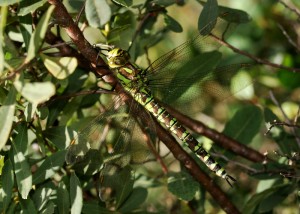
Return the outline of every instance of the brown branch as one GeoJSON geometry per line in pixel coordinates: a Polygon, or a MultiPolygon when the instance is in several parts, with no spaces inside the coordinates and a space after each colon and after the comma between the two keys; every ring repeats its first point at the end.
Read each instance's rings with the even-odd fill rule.
{"type": "MultiPolygon", "coordinates": [[[[61,1],[57,0],[48,0],[49,3],[55,6],[54,10],[53,15],[56,19],[57,24],[58,24],[66,30],[66,32],[73,42],[77,47],[80,52],[85,58],[86,59],[91,62],[90,64],[91,68],[95,69],[97,70],[95,70],[98,75],[103,76],[111,74],[105,63],[101,58],[97,57],[97,53],[96,51],[92,46],[85,38],[79,28],[68,13],[61,1]]],[[[111,77],[106,77],[108,81],[110,81],[114,82],[116,81],[110,78],[111,77]]]]}
{"type": "Polygon", "coordinates": [[[231,151],[249,160],[256,162],[261,162],[265,161],[266,157],[260,153],[251,148],[244,145],[231,138],[208,127],[206,125],[199,121],[192,119],[176,110],[168,106],[167,109],[178,121],[184,125],[197,133],[202,135],[208,138],[217,143],[222,147],[231,151]]]}
{"type": "Polygon", "coordinates": [[[300,52],[300,47],[294,42],[290,36],[286,31],[283,26],[278,23],[277,25],[282,32],[284,36],[285,36],[287,40],[293,47],[297,49],[298,52],[300,52]]]}
{"type": "Polygon", "coordinates": [[[272,67],[277,68],[283,69],[294,72],[300,72],[300,68],[295,68],[289,67],[282,65],[276,64],[264,59],[262,59],[250,54],[235,47],[228,43],[224,40],[212,34],[209,35],[216,40],[219,43],[224,46],[229,48],[235,52],[239,54],[247,57],[251,59],[260,64],[264,64],[272,67]]]}
{"type": "MultiPolygon", "coordinates": [[[[223,191],[214,183],[210,177],[206,175],[192,158],[181,147],[170,133],[160,126],[157,121],[154,121],[158,137],[161,139],[174,155],[187,169],[194,178],[204,186],[217,202],[226,212],[231,213],[240,213],[237,209],[231,202],[223,191]]],[[[54,15],[61,26],[64,27],[67,33],[84,57],[92,62],[91,66],[92,70],[98,74],[103,75],[103,79],[107,82],[115,85],[115,89],[117,93],[121,95],[122,99],[128,103],[133,99],[124,92],[122,86],[118,83],[113,75],[109,75],[110,72],[105,65],[103,61],[101,61],[102,68],[97,67],[96,64],[97,54],[90,44],[86,41],[78,27],[74,23],[72,19],[69,15],[64,6],[59,0],[48,0],[49,3],[55,5],[54,15]]],[[[138,116],[142,114],[147,114],[144,109],[134,115],[138,116]]],[[[142,121],[147,123],[150,121],[144,120],[142,121]]],[[[146,116],[143,118],[147,118],[146,116]]]]}
{"type": "MultiPolygon", "coordinates": [[[[78,53],[78,51],[73,48],[67,43],[63,41],[63,40],[52,33],[49,28],[46,34],[45,39],[45,40],[48,44],[52,44],[50,48],[56,47],[59,51],[60,55],[60,57],[64,56],[73,57],[77,58],[78,64],[81,68],[89,69],[90,67],[90,61],[85,58],[82,54],[78,53]]],[[[47,48],[49,47],[42,49],[40,50],[42,51],[49,49],[47,48]]]]}

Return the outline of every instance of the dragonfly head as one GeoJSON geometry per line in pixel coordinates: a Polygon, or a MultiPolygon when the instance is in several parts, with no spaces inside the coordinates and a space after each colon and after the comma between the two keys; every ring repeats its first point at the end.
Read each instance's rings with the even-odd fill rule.
{"type": "Polygon", "coordinates": [[[110,68],[118,68],[125,65],[129,60],[130,58],[130,56],[128,52],[119,48],[115,48],[108,52],[107,56],[108,64],[110,68]]]}

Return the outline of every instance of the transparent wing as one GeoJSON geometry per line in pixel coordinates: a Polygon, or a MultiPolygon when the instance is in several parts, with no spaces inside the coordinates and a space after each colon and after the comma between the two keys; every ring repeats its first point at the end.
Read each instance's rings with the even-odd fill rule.
{"type": "MultiPolygon", "coordinates": [[[[139,165],[147,163],[145,162],[153,161],[154,159],[148,144],[146,143],[148,139],[151,143],[155,142],[156,137],[153,123],[150,127],[145,127],[145,124],[141,124],[139,118],[137,121],[139,125],[134,128],[131,134],[130,147],[131,147],[130,156],[130,165],[122,166],[122,161],[110,161],[105,163],[103,168],[100,173],[100,181],[98,187],[99,196],[101,200],[107,203],[112,203],[115,208],[119,207],[128,197],[133,191],[133,185],[135,178],[132,168],[132,166],[137,164],[139,165]],[[145,139],[145,135],[147,135],[147,139],[145,139]]],[[[149,113],[146,118],[142,119],[152,120],[149,113]]],[[[134,108],[141,108],[141,106],[134,106],[134,108]]],[[[134,112],[131,108],[131,112],[134,112]]]]}
{"type": "MultiPolygon", "coordinates": [[[[155,131],[153,127],[144,127],[143,131],[139,126],[136,126],[136,121],[132,114],[142,107],[138,105],[134,100],[128,105],[122,105],[121,98],[118,96],[114,103],[116,103],[113,107],[101,114],[92,121],[85,128],[80,131],[69,147],[66,157],[67,163],[72,164],[74,169],[81,174],[90,175],[100,172],[100,179],[98,189],[100,199],[105,200],[119,200],[118,203],[122,202],[125,191],[130,191],[129,187],[133,178],[130,173],[132,164],[141,164],[154,159],[143,136],[145,132],[149,136],[150,142],[155,136],[155,131]],[[125,181],[129,184],[122,188],[120,186],[120,181],[123,186],[125,181]],[[148,130],[151,130],[151,136],[148,130]]],[[[145,120],[151,120],[150,113],[145,120]]]]}
{"type": "Polygon", "coordinates": [[[222,13],[218,19],[209,23],[199,31],[199,33],[191,39],[180,45],[153,62],[146,70],[146,74],[150,77],[155,76],[156,73],[165,73],[163,72],[171,73],[183,64],[187,62],[191,57],[200,52],[207,52],[218,49],[222,45],[217,42],[209,35],[210,33],[219,37],[220,38],[224,38],[229,36],[235,28],[237,24],[236,22],[228,22],[224,19],[231,14],[226,13],[222,13]]]}
{"type": "Polygon", "coordinates": [[[85,174],[93,174],[100,171],[103,166],[103,163],[111,161],[117,162],[118,159],[120,165],[124,166],[128,164],[130,160],[130,146],[131,130],[134,126],[134,120],[128,116],[128,108],[125,104],[120,106],[113,108],[99,115],[86,127],[79,132],[76,138],[73,139],[66,155],[66,160],[68,164],[73,164],[75,169],[80,171],[85,174]]]}
{"type": "MultiPolygon", "coordinates": [[[[154,96],[166,103],[170,104],[187,93],[192,94],[192,96],[188,95],[184,98],[188,101],[194,99],[198,95],[207,91],[224,98],[230,96],[227,91],[215,84],[215,82],[222,85],[228,85],[231,79],[240,69],[249,68],[251,64],[244,63],[229,65],[222,65],[222,54],[216,50],[222,45],[209,35],[212,34],[220,38],[228,37],[237,24],[236,20],[229,18],[230,14],[224,12],[217,20],[208,24],[194,37],[161,57],[150,65],[148,69],[145,70],[144,77],[152,91],[154,96]],[[230,22],[231,19],[235,22],[230,22]]],[[[236,91],[232,90],[231,93],[236,93],[250,84],[253,84],[248,82],[239,82],[240,86],[236,88],[236,91]]]]}

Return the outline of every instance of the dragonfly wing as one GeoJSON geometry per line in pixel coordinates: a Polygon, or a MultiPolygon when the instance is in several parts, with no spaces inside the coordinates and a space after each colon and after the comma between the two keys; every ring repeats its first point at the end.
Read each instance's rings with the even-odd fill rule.
{"type": "MultiPolygon", "coordinates": [[[[189,94],[196,95],[202,94],[204,86],[205,86],[209,93],[220,97],[219,100],[225,99],[233,95],[221,87],[212,87],[216,85],[214,81],[230,83],[232,76],[236,74],[239,69],[244,68],[248,68],[249,64],[244,63],[231,65],[219,66],[222,61],[222,54],[216,50],[222,45],[209,35],[209,33],[221,38],[227,37],[237,24],[236,20],[232,19],[226,19],[228,14],[226,13],[214,22],[210,23],[203,28],[197,36],[174,49],[154,62],[145,72],[145,78],[155,97],[168,104],[173,103],[181,97],[186,101],[191,101],[197,97],[195,96],[188,96],[184,98],[186,92],[189,91],[189,94]]],[[[246,82],[241,84],[239,90],[246,87],[252,83],[246,82]]],[[[237,92],[232,91],[233,94],[237,92]]]]}
{"type": "MultiPolygon", "coordinates": [[[[134,127],[129,124],[137,124],[132,122],[127,125],[127,129],[131,129],[130,133],[130,141],[126,144],[131,144],[126,146],[127,150],[128,150],[119,157],[113,160],[105,161],[104,167],[101,171],[100,176],[100,182],[98,188],[99,196],[102,201],[109,202],[114,202],[116,207],[120,206],[128,197],[133,190],[134,174],[132,171],[131,165],[139,164],[144,164],[154,158],[153,157],[149,149],[149,143],[148,145],[144,142],[148,141],[142,135],[147,135],[150,142],[155,138],[155,133],[154,124],[150,127],[146,127],[145,124],[141,123],[140,119],[135,118],[139,125],[134,127]],[[126,154],[129,158],[130,162],[124,162],[123,157],[124,159],[126,154]]],[[[134,119],[133,115],[140,110],[138,109],[142,107],[133,102],[130,108],[130,112],[131,116],[130,118],[134,119]]],[[[143,118],[143,120],[152,120],[150,114],[147,114],[147,118],[143,118]]]]}
{"type": "Polygon", "coordinates": [[[153,76],[158,73],[166,72],[171,73],[177,70],[178,66],[188,61],[196,53],[202,52],[206,52],[218,49],[222,45],[215,40],[215,39],[210,36],[210,33],[220,38],[224,38],[229,36],[232,32],[237,24],[238,23],[232,22],[228,22],[224,19],[227,15],[227,13],[223,13],[217,20],[212,21],[203,27],[196,36],[175,48],[158,59],[153,62],[145,71],[149,78],[153,76]]]}
{"type": "Polygon", "coordinates": [[[178,67],[178,72],[174,72],[171,76],[166,72],[159,73],[153,77],[149,82],[149,86],[154,92],[157,98],[166,102],[171,103],[196,83],[201,84],[202,82],[212,78],[213,75],[211,71],[213,71],[216,67],[221,58],[221,53],[215,51],[211,52],[202,53],[186,62],[178,67]]]}
{"type": "Polygon", "coordinates": [[[130,130],[134,125],[134,121],[128,117],[128,109],[126,105],[122,105],[117,108],[113,108],[99,115],[87,126],[78,133],[77,137],[73,139],[68,149],[66,157],[67,164],[73,164],[75,169],[79,170],[84,174],[93,174],[100,171],[103,163],[111,161],[123,157],[122,161],[118,160],[125,166],[125,162],[129,163],[129,158],[124,154],[129,151],[128,143],[130,140],[130,130]]]}

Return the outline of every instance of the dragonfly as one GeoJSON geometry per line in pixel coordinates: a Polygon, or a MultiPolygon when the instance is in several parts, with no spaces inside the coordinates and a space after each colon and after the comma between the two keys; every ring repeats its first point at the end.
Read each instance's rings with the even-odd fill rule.
{"type": "MultiPolygon", "coordinates": [[[[242,63],[219,67],[217,65],[220,60],[221,56],[220,52],[216,51],[221,45],[214,40],[210,35],[212,34],[224,38],[230,31],[232,23],[228,22],[224,14],[216,20],[203,27],[195,37],[172,50],[155,61],[146,69],[142,69],[130,60],[130,54],[125,50],[115,47],[107,46],[105,50],[100,48],[101,55],[105,56],[109,67],[123,87],[125,92],[135,100],[129,106],[125,107],[121,104],[111,111],[105,112],[100,115],[88,126],[79,133],[77,138],[72,141],[67,156],[67,162],[72,163],[80,161],[85,155],[89,151],[94,148],[101,150],[101,143],[107,134],[108,126],[116,127],[115,122],[121,123],[121,130],[114,141],[114,145],[110,149],[106,149],[106,154],[113,154],[106,163],[115,161],[115,166],[125,166],[130,162],[128,154],[131,154],[128,144],[131,139],[131,132],[134,128],[132,116],[127,112],[138,106],[143,108],[148,112],[150,120],[154,118],[185,145],[212,171],[218,176],[224,179],[231,186],[236,180],[233,176],[229,175],[226,171],[204,148],[202,143],[198,142],[188,130],[170,113],[166,109],[162,104],[161,100],[166,102],[174,100],[174,97],[183,95],[193,84],[197,87],[214,78],[225,77],[229,73],[234,73],[248,65],[242,63]],[[197,56],[191,59],[195,49],[192,47],[197,47],[200,51],[197,56]],[[97,141],[96,145],[91,146],[86,142],[97,141]],[[90,140],[95,132],[99,133],[95,139],[90,140]],[[189,70],[185,72],[180,72],[181,68],[189,70]],[[199,66],[199,61],[204,62],[199,66]],[[99,129],[96,124],[101,124],[99,129]]],[[[155,128],[150,128],[150,132],[155,132],[155,128]]],[[[222,91],[216,91],[222,95],[222,91]]]]}

